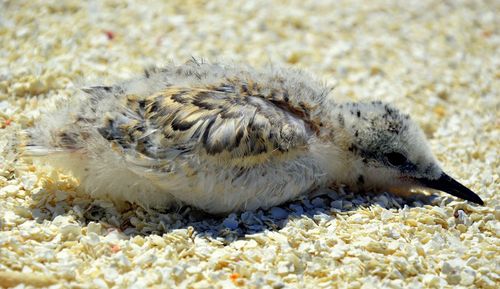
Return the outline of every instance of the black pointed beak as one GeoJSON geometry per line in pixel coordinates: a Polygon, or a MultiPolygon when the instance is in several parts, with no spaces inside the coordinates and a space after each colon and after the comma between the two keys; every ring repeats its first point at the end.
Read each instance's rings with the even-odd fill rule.
{"type": "Polygon", "coordinates": [[[442,191],[462,199],[476,203],[481,205],[485,205],[484,204],[483,200],[475,193],[452,178],[443,172],[439,178],[434,180],[431,180],[423,178],[419,178],[418,181],[426,187],[442,191]]]}

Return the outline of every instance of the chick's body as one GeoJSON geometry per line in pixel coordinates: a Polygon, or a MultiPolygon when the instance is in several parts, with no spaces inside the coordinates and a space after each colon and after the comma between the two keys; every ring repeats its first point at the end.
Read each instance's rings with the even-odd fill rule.
{"type": "Polygon", "coordinates": [[[106,197],[118,202],[127,201],[150,207],[165,207],[180,201],[214,213],[270,207],[294,198],[301,194],[332,183],[343,183],[355,188],[365,188],[398,186],[411,187],[413,182],[403,182],[399,175],[404,170],[384,163],[385,153],[379,156],[376,152],[402,147],[415,148],[415,156],[408,155],[407,169],[414,178],[438,179],[441,172],[433,156],[428,151],[423,134],[406,116],[379,102],[361,105],[355,103],[338,105],[328,95],[329,89],[300,72],[283,69],[258,71],[251,68],[202,63],[193,60],[183,65],[147,70],[144,76],[112,86],[91,87],[56,112],[44,116],[29,133],[28,154],[38,156],[53,166],[69,170],[80,179],[82,189],[96,197],[106,197]],[[396,175],[395,180],[385,181],[374,175],[380,174],[389,179],[396,175]]]}
{"type": "Polygon", "coordinates": [[[146,71],[145,76],[110,87],[94,87],[84,90],[86,94],[79,97],[56,112],[41,119],[37,127],[30,132],[31,138],[29,149],[33,155],[44,155],[44,160],[58,167],[71,170],[81,181],[82,188],[96,197],[107,197],[117,201],[135,202],[145,206],[164,207],[175,201],[182,201],[213,213],[273,206],[326,183],[325,170],[316,159],[322,155],[311,147],[319,145],[313,111],[325,101],[327,90],[301,73],[288,71],[258,72],[248,68],[237,68],[211,64],[203,64],[193,61],[181,66],[174,66],[146,71]]]}

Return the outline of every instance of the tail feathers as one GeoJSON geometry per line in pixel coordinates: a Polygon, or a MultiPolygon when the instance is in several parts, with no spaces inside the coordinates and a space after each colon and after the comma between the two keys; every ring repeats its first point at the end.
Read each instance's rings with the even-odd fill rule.
{"type": "Polygon", "coordinates": [[[69,153],[75,151],[75,149],[69,149],[49,147],[32,145],[29,145],[24,147],[20,155],[22,157],[41,157],[54,154],[63,153],[69,153]]]}
{"type": "Polygon", "coordinates": [[[55,147],[47,145],[45,141],[38,142],[34,140],[32,128],[27,130],[23,130],[13,134],[11,138],[7,140],[7,150],[16,155],[16,158],[24,158],[41,157],[61,153],[69,153],[75,151],[76,149],[71,148],[55,147]]]}

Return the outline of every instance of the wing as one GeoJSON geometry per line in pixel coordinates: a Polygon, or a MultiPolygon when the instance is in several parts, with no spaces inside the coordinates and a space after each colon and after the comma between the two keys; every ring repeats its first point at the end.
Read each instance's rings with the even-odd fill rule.
{"type": "Polygon", "coordinates": [[[307,148],[309,138],[315,131],[307,119],[307,110],[304,106],[297,108],[287,104],[288,95],[273,90],[266,95],[257,95],[246,85],[223,84],[204,88],[169,87],[161,92],[145,98],[131,95],[127,96],[120,114],[110,115],[98,132],[107,139],[120,146],[134,163],[152,163],[171,159],[181,154],[193,152],[217,157],[221,162],[242,159],[249,163],[254,163],[275,155],[284,157],[307,148]]]}

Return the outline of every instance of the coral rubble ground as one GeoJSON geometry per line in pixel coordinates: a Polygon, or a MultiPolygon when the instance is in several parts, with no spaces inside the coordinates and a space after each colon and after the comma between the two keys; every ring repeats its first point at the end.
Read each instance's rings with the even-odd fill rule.
{"type": "Polygon", "coordinates": [[[500,281],[500,208],[498,170],[499,166],[500,48],[499,1],[243,1],[56,1],[7,1],[0,1],[0,286],[73,288],[163,288],[167,287],[192,288],[498,288],[500,281]],[[390,102],[411,115],[424,129],[438,158],[448,172],[480,195],[487,204],[482,207],[440,194],[419,193],[404,197],[387,194],[354,194],[339,188],[264,211],[247,212],[225,216],[209,216],[189,207],[167,212],[150,211],[135,207],[120,209],[105,200],[96,200],[76,192],[77,181],[65,173],[19,160],[11,145],[18,132],[33,125],[42,110],[72,96],[79,88],[88,84],[108,84],[141,72],[144,67],[188,60],[192,56],[214,61],[220,60],[247,63],[255,66],[284,65],[302,68],[335,86],[332,96],[341,99],[378,99],[390,102]]]}

